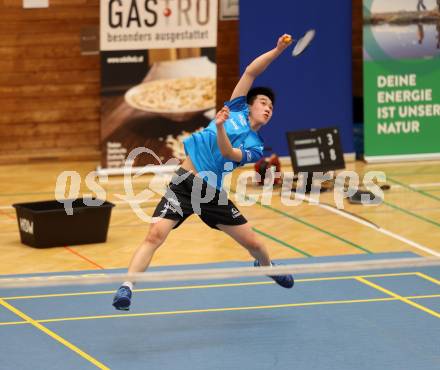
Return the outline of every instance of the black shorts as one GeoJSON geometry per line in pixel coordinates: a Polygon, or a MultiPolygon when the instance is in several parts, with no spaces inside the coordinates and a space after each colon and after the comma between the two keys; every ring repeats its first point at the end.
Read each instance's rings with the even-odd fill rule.
{"type": "Polygon", "coordinates": [[[167,189],[166,193],[159,203],[154,212],[153,217],[160,217],[178,221],[174,228],[176,228],[184,222],[186,218],[195,213],[200,217],[203,222],[212,228],[218,229],[217,225],[221,224],[226,225],[241,225],[247,223],[246,219],[240,212],[233,202],[228,199],[225,191],[221,191],[209,185],[204,180],[181,168],[179,168],[174,175],[167,189]]]}

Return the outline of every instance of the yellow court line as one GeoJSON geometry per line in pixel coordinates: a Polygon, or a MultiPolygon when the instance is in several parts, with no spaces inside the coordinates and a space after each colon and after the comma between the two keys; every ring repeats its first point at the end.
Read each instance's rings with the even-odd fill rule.
{"type": "Polygon", "coordinates": [[[300,279],[295,279],[295,282],[309,282],[322,281],[343,280],[351,280],[355,279],[359,277],[372,278],[386,277],[405,276],[409,276],[414,275],[417,273],[415,272],[402,272],[400,273],[396,273],[378,274],[356,275],[339,276],[333,277],[310,278],[300,279]]]}
{"type": "MultiPolygon", "coordinates": [[[[396,301],[400,299],[392,297],[385,297],[383,298],[364,299],[352,300],[326,301],[309,302],[286,304],[262,306],[249,306],[225,308],[217,308],[193,310],[164,311],[133,314],[120,314],[110,315],[88,316],[63,318],[35,320],[40,323],[47,323],[71,321],[117,318],[138,317],[150,316],[171,315],[197,313],[222,312],[231,311],[250,310],[284,308],[310,306],[319,305],[347,304],[356,303],[364,303],[379,302],[396,301]]],[[[404,297],[408,299],[440,298],[440,294],[433,295],[423,295],[404,297]]],[[[20,322],[0,322],[0,326],[25,324],[29,323],[25,321],[20,322]]]]}
{"type": "Polygon", "coordinates": [[[286,308],[310,306],[327,305],[358,303],[389,301],[396,300],[390,297],[385,297],[385,298],[351,300],[329,301],[308,302],[259,306],[243,306],[237,307],[215,308],[205,309],[185,310],[169,311],[151,312],[135,314],[124,314],[110,315],[90,316],[76,317],[52,319],[38,320],[38,322],[45,323],[85,320],[115,318],[138,317],[153,316],[176,315],[182,314],[203,313],[222,312],[239,311],[258,310],[271,309],[286,308]]]}
{"type": "Polygon", "coordinates": [[[430,314],[431,315],[440,318],[440,313],[437,312],[419,304],[410,300],[410,299],[406,298],[395,293],[383,287],[376,284],[361,277],[358,277],[356,280],[360,281],[362,283],[382,292],[403,302],[418,309],[430,314]]]}
{"type": "Polygon", "coordinates": [[[0,322],[0,326],[7,326],[20,325],[29,324],[29,322],[23,321],[13,321],[9,322],[0,322]]]}
{"type": "MultiPolygon", "coordinates": [[[[220,284],[216,284],[194,285],[169,287],[155,288],[134,289],[135,293],[143,292],[168,291],[212,288],[234,287],[267,285],[276,284],[272,281],[262,281],[258,282],[236,283],[220,284]]],[[[358,277],[376,278],[377,277],[407,276],[416,275],[416,272],[405,272],[403,273],[375,274],[365,275],[329,277],[315,278],[295,279],[295,283],[310,282],[328,281],[347,280],[352,280],[358,277]]],[[[2,299],[7,300],[33,299],[44,298],[62,297],[81,296],[92,295],[115,294],[114,290],[110,291],[83,292],[35,295],[23,296],[1,297],[2,299]]]]}
{"type": "Polygon", "coordinates": [[[440,298],[440,294],[428,294],[424,295],[414,295],[409,297],[405,297],[403,298],[410,299],[419,299],[436,298],[440,298]]]}
{"type": "Polygon", "coordinates": [[[420,272],[417,272],[416,275],[417,275],[421,277],[422,277],[422,278],[434,283],[435,284],[440,285],[440,281],[432,277],[420,272]]]}
{"type": "MultiPolygon", "coordinates": [[[[73,321],[84,320],[116,318],[136,317],[155,316],[170,315],[219,312],[237,311],[256,310],[271,309],[284,308],[301,307],[325,305],[347,304],[396,301],[398,299],[391,297],[386,297],[382,298],[349,300],[325,301],[306,302],[285,304],[258,306],[244,306],[238,307],[216,308],[207,309],[189,310],[165,311],[134,314],[100,315],[102,316],[89,316],[66,318],[40,320],[38,321],[44,323],[55,322],[73,321]]],[[[435,298],[440,297],[440,293],[439,295],[422,296],[412,297],[412,299],[431,298],[435,298]]]]}
{"type": "Polygon", "coordinates": [[[100,369],[106,370],[110,370],[109,368],[91,356],[80,349],[57,334],[44,326],[40,323],[8,303],[0,298],[0,304],[21,318],[26,322],[30,324],[36,328],[42,331],[49,336],[65,346],[100,369]]]}
{"type": "Polygon", "coordinates": [[[412,296],[407,296],[403,298],[410,299],[422,299],[435,298],[439,298],[440,296],[440,294],[432,294],[428,295],[424,295],[412,296]]]}
{"type": "MultiPolygon", "coordinates": [[[[132,291],[137,293],[141,292],[168,291],[181,290],[196,289],[211,288],[232,287],[243,286],[262,285],[275,284],[271,281],[265,281],[263,282],[235,283],[225,284],[217,284],[195,285],[169,287],[153,288],[135,289],[132,291]]],[[[110,294],[114,294],[115,290],[110,291],[83,292],[71,293],[48,294],[44,295],[23,296],[7,297],[2,297],[3,299],[8,300],[32,299],[37,298],[67,297],[72,296],[95,295],[110,294]]]]}

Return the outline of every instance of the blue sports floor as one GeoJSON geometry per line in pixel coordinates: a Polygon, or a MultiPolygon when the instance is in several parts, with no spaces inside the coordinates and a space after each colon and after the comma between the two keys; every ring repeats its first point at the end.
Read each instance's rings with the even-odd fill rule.
{"type": "MultiPolygon", "coordinates": [[[[134,294],[132,310],[127,313],[113,310],[111,302],[116,285],[0,290],[0,369],[36,370],[85,369],[147,369],[151,370],[262,369],[337,369],[440,370],[440,266],[426,268],[296,276],[296,286],[290,290],[279,288],[268,277],[183,283],[139,284],[134,294]]],[[[287,263],[299,263],[413,257],[412,253],[398,253],[310,259],[283,261],[287,263]]],[[[208,265],[176,266],[169,269],[249,266],[242,262],[208,265]]],[[[98,273],[103,271],[90,271],[77,274],[98,273]]]]}

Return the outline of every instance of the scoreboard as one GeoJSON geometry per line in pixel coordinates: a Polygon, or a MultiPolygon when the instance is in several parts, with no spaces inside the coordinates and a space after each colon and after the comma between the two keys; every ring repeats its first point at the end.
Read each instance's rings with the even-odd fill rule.
{"type": "Polygon", "coordinates": [[[345,164],[339,136],[339,132],[337,128],[328,128],[314,129],[292,132],[288,132],[287,137],[293,169],[295,173],[302,172],[325,172],[345,168],[345,164]]]}

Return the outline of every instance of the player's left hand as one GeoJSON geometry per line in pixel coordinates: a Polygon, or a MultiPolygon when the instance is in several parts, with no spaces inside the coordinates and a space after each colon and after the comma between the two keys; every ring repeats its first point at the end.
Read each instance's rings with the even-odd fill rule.
{"type": "Polygon", "coordinates": [[[215,122],[217,126],[223,125],[225,121],[229,118],[230,111],[228,107],[227,106],[223,106],[222,109],[217,112],[216,116],[216,120],[215,122]]]}

